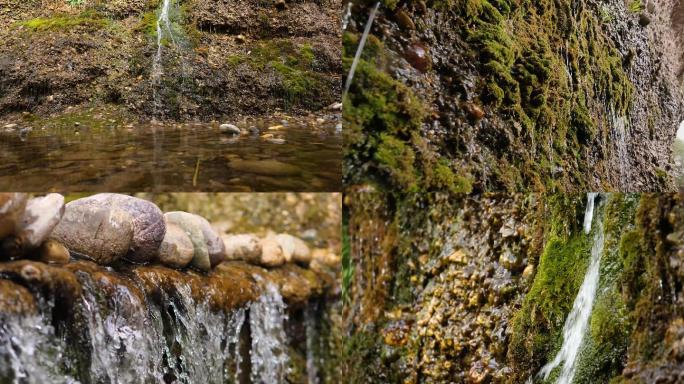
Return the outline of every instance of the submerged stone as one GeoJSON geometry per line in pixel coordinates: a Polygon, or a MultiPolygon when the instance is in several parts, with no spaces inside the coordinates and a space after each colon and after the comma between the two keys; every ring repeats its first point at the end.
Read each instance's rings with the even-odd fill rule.
{"type": "Polygon", "coordinates": [[[233,160],[228,163],[228,167],[235,170],[235,171],[270,176],[296,176],[301,174],[301,170],[297,167],[292,165],[275,160],[233,160]]]}
{"type": "Polygon", "coordinates": [[[221,124],[219,127],[220,132],[223,133],[234,135],[240,135],[241,133],[241,129],[236,126],[232,124],[221,124]]]}

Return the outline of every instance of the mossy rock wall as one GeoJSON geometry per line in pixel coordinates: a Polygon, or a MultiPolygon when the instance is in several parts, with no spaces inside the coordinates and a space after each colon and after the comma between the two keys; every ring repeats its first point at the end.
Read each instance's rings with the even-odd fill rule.
{"type": "Polygon", "coordinates": [[[563,342],[562,329],[585,276],[596,231],[603,227],[605,242],[601,255],[599,284],[578,360],[574,383],[677,382],[684,358],[680,346],[684,323],[681,311],[682,279],[680,268],[684,230],[679,223],[684,216],[684,203],[679,195],[602,194],[598,198],[591,232],[585,235],[583,225],[587,195],[516,195],[490,194],[471,196],[442,194],[394,195],[361,192],[348,195],[345,200],[348,223],[352,277],[347,288],[350,296],[344,308],[340,332],[348,336],[333,354],[340,363],[335,371],[363,382],[395,382],[520,383],[536,375],[544,364],[552,360],[563,342]]]}
{"type": "MultiPolygon", "coordinates": [[[[346,135],[345,178],[349,184],[371,183],[406,190],[471,191],[508,190],[512,191],[647,190],[672,190],[670,147],[678,124],[683,119],[682,96],[675,74],[677,67],[662,40],[675,37],[669,26],[670,7],[635,7],[619,0],[605,2],[577,1],[469,0],[467,1],[383,1],[345,100],[346,135]]],[[[349,70],[373,2],[363,2],[354,6],[351,21],[344,37],[343,66],[349,70]]]]}

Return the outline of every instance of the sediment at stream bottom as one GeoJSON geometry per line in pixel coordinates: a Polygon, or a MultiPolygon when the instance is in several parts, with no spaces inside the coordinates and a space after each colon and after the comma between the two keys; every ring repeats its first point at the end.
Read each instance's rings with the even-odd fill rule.
{"type": "MultiPolygon", "coordinates": [[[[681,309],[683,272],[682,267],[684,200],[676,194],[600,194],[594,217],[604,225],[594,225],[588,235],[583,228],[587,195],[491,194],[472,196],[441,194],[413,195],[355,193],[345,196],[345,226],[349,232],[350,258],[345,258],[343,275],[354,274],[342,289],[349,296],[337,327],[345,336],[331,352],[341,364],[336,369],[354,380],[397,382],[519,383],[534,379],[542,366],[552,360],[561,347],[563,327],[587,272],[595,231],[603,227],[604,249],[601,253],[598,286],[575,368],[574,383],[641,382],[679,383],[684,357],[680,348],[684,314],[681,309]]],[[[554,382],[559,372],[555,370],[546,382],[554,382]]]]}

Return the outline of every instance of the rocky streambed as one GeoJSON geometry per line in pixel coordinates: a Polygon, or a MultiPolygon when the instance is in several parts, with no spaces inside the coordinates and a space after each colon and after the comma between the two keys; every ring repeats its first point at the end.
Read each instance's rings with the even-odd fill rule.
{"type": "Polygon", "coordinates": [[[306,242],[290,235],[273,233],[261,238],[251,234],[228,234],[216,230],[202,217],[186,212],[162,212],[151,202],[126,195],[100,194],[65,203],[58,193],[29,199],[24,194],[2,194],[0,224],[2,243],[0,280],[0,377],[9,382],[113,383],[118,382],[182,383],[271,382],[315,382],[322,379],[320,353],[323,341],[325,297],[336,295],[335,280],[338,259],[330,249],[310,248],[306,242]]]}

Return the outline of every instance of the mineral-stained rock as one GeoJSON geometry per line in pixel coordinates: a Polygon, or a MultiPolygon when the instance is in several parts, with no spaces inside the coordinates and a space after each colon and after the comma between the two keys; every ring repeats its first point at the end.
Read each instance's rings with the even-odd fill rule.
{"type": "Polygon", "coordinates": [[[54,301],[57,306],[63,305],[67,308],[72,308],[81,297],[81,286],[76,277],[71,271],[62,267],[48,265],[44,263],[40,262],[25,260],[19,260],[17,261],[0,263],[0,274],[30,289],[34,292],[40,292],[44,297],[54,301]]]}
{"type": "Polygon", "coordinates": [[[255,234],[237,234],[235,235],[223,235],[222,237],[226,250],[226,258],[229,260],[242,260],[253,263],[257,263],[262,252],[260,240],[255,234]]]}
{"type": "Polygon", "coordinates": [[[17,229],[17,236],[23,240],[24,247],[29,249],[38,247],[49,235],[61,219],[65,210],[63,195],[52,193],[45,196],[31,199],[27,203],[25,209],[17,229]]]}
{"type": "Polygon", "coordinates": [[[28,289],[20,285],[9,280],[0,279],[0,314],[21,314],[23,315],[36,313],[37,308],[35,299],[28,289]]]}
{"type": "Polygon", "coordinates": [[[27,195],[23,193],[0,193],[0,239],[1,239],[15,233],[16,229],[18,225],[26,205],[27,199],[27,195]]]}
{"type": "Polygon", "coordinates": [[[163,265],[175,268],[182,268],[188,265],[192,260],[194,252],[193,244],[191,240],[184,230],[175,224],[167,224],[166,233],[159,250],[159,260],[163,265]]]}
{"type": "Polygon", "coordinates": [[[275,236],[282,249],[284,257],[287,262],[293,261],[301,264],[308,265],[311,260],[311,251],[304,241],[294,236],[287,234],[279,234],[275,236]]]}

